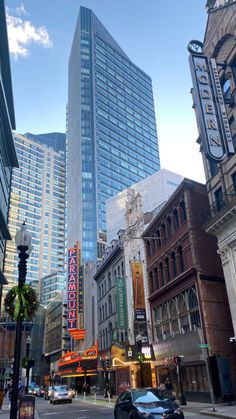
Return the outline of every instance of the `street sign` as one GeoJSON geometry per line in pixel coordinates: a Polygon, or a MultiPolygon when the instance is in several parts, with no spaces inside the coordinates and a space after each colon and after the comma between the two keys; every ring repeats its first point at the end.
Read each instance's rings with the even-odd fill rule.
{"type": "Polygon", "coordinates": [[[200,348],[203,348],[208,349],[210,345],[205,343],[203,344],[198,344],[199,349],[200,348]]]}

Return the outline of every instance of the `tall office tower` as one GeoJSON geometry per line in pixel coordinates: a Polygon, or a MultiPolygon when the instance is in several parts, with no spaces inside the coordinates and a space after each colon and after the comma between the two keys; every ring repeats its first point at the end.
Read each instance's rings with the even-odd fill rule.
{"type": "Polygon", "coordinates": [[[69,62],[68,119],[68,156],[67,160],[68,172],[68,231],[67,236],[69,248],[79,241],[82,249],[82,261],[96,261],[97,257],[101,257],[106,244],[106,224],[105,203],[107,199],[158,170],[160,166],[152,86],[151,78],[134,64],[124,52],[90,9],[81,6],[75,32],[69,62]]]}
{"type": "Polygon", "coordinates": [[[12,91],[10,66],[7,33],[5,13],[4,1],[0,0],[0,83],[0,312],[1,310],[1,299],[2,285],[6,283],[6,280],[3,274],[3,265],[5,246],[5,240],[11,239],[10,233],[8,227],[8,218],[9,206],[10,188],[12,167],[18,167],[17,158],[12,133],[12,129],[15,129],[15,123],[13,99],[12,91]]]}
{"type": "MultiPolygon", "coordinates": [[[[38,287],[38,283],[41,278],[51,273],[56,272],[62,276],[64,272],[64,242],[65,238],[64,219],[65,158],[64,150],[55,151],[55,149],[47,145],[47,141],[43,142],[43,135],[38,138],[30,139],[23,135],[15,134],[15,144],[20,168],[13,170],[11,190],[11,200],[9,218],[9,225],[11,234],[13,237],[24,220],[28,229],[32,235],[32,241],[33,249],[27,264],[27,279],[33,286],[38,287]]],[[[17,280],[18,274],[17,264],[18,260],[15,249],[14,243],[8,241],[6,249],[6,257],[4,271],[10,286],[17,280]]],[[[64,136],[64,149],[65,147],[65,134],[64,136]]]]}

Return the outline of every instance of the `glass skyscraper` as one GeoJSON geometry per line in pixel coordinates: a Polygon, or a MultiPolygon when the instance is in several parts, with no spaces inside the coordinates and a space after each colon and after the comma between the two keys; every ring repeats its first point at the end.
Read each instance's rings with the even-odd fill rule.
{"type": "MultiPolygon", "coordinates": [[[[57,151],[52,147],[48,145],[53,134],[47,134],[40,136],[28,134],[29,138],[23,135],[15,134],[14,138],[19,164],[19,169],[14,169],[12,174],[10,207],[9,218],[9,227],[12,238],[25,220],[27,228],[32,235],[32,241],[33,249],[27,263],[27,282],[37,288],[39,282],[43,277],[52,273],[57,273],[57,277],[63,277],[65,269],[64,265],[65,223],[64,224],[65,213],[65,134],[64,135],[64,148],[57,151]]],[[[18,257],[16,252],[14,240],[7,242],[5,260],[4,273],[8,281],[10,288],[18,279],[18,257]]]]}
{"type": "Polygon", "coordinates": [[[96,261],[97,257],[101,257],[106,244],[106,227],[105,204],[106,200],[122,190],[156,172],[160,167],[156,126],[151,78],[132,62],[90,9],[81,6],[75,32],[69,62],[69,82],[67,118],[68,136],[67,168],[68,174],[68,193],[67,197],[68,221],[68,247],[73,246],[78,240],[82,248],[82,260],[87,261],[96,261]]]}

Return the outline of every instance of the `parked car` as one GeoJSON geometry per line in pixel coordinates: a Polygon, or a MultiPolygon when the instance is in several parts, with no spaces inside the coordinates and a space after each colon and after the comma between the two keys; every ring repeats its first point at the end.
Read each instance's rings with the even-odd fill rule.
{"type": "Polygon", "coordinates": [[[143,388],[139,389],[131,389],[123,392],[118,398],[115,404],[114,411],[114,415],[115,419],[126,419],[130,418],[135,419],[147,417],[151,419],[157,419],[165,417],[169,419],[184,419],[184,415],[181,409],[178,404],[173,401],[166,392],[162,391],[157,388],[143,388]]]}
{"type": "Polygon", "coordinates": [[[56,385],[58,386],[54,386],[50,398],[50,403],[55,404],[56,402],[63,401],[70,403],[72,403],[72,396],[69,391],[68,387],[64,385],[56,385]]]}
{"type": "Polygon", "coordinates": [[[46,400],[50,400],[50,398],[53,388],[53,386],[50,386],[46,388],[44,394],[45,401],[46,400]]]}
{"type": "Polygon", "coordinates": [[[39,397],[43,397],[44,395],[44,390],[43,388],[39,386],[35,386],[32,391],[32,394],[39,397]]]}

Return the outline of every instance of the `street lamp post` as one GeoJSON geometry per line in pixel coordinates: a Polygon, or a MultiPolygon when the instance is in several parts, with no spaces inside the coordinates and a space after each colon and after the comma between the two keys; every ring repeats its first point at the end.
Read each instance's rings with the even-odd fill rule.
{"type": "Polygon", "coordinates": [[[29,335],[26,340],[26,357],[27,361],[26,370],[26,383],[25,394],[28,394],[29,382],[29,377],[30,369],[29,360],[30,348],[31,342],[31,338],[29,335]]]}
{"type": "MultiPolygon", "coordinates": [[[[23,223],[20,230],[16,233],[15,240],[18,256],[20,260],[18,264],[18,269],[19,273],[18,280],[18,287],[22,289],[25,283],[27,269],[27,260],[32,249],[31,242],[31,235],[27,231],[25,223],[23,223]]],[[[10,415],[10,419],[17,419],[18,401],[19,373],[20,366],[21,344],[22,320],[18,315],[16,323],[15,345],[14,356],[13,372],[12,391],[11,404],[10,415]]],[[[20,301],[20,313],[22,308],[22,298],[20,301]]]]}

